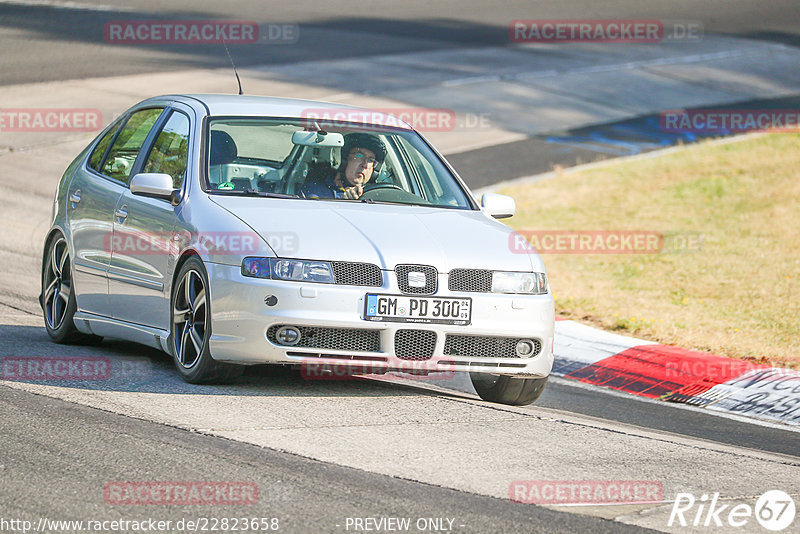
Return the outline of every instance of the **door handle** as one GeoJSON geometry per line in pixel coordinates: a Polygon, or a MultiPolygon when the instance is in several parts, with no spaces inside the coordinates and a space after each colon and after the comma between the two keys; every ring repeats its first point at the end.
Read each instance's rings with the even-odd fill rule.
{"type": "Polygon", "coordinates": [[[77,190],[72,193],[71,193],[69,198],[72,205],[73,210],[81,200],[80,190],[77,190]]]}
{"type": "Polygon", "coordinates": [[[118,224],[123,224],[128,215],[127,209],[127,205],[122,207],[115,210],[115,215],[117,219],[118,224]]]}

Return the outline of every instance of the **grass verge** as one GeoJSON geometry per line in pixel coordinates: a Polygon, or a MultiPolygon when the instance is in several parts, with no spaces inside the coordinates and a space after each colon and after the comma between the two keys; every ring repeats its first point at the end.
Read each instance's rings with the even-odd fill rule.
{"type": "Polygon", "coordinates": [[[537,183],[505,187],[498,192],[515,197],[518,214],[508,222],[519,231],[535,230],[538,242],[552,231],[655,231],[666,235],[664,252],[649,254],[543,253],[558,314],[644,339],[782,367],[800,368],[800,138],[799,134],[771,134],[723,144],[704,142],[658,157],[612,163],[606,166],[570,173],[537,183]]]}

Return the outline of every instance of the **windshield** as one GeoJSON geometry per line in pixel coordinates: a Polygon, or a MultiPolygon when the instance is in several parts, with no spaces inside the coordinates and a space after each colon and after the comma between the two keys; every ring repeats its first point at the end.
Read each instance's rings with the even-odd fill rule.
{"type": "Polygon", "coordinates": [[[208,128],[209,142],[205,190],[219,194],[285,195],[302,199],[380,202],[460,209],[474,209],[465,191],[442,161],[414,131],[374,127],[365,128],[346,123],[314,122],[304,119],[274,119],[243,117],[211,118],[208,128]]]}

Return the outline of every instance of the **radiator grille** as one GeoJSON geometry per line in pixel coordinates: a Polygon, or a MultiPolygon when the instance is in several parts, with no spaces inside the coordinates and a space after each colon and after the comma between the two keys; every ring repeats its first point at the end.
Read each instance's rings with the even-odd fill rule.
{"type": "Polygon", "coordinates": [[[436,343],[436,333],[432,331],[404,329],[396,330],[394,341],[395,341],[395,353],[398,358],[406,360],[428,360],[433,356],[436,343]]]}
{"type": "Polygon", "coordinates": [[[445,341],[444,354],[468,357],[499,358],[524,358],[537,356],[541,351],[541,340],[528,338],[483,336],[461,335],[447,334],[445,341]],[[517,344],[521,341],[527,341],[532,349],[529,354],[517,354],[517,344]]]}
{"type": "Polygon", "coordinates": [[[490,292],[492,284],[492,271],[479,269],[455,269],[450,272],[448,279],[448,287],[450,291],[475,292],[490,292]]]}
{"type": "Polygon", "coordinates": [[[361,286],[378,287],[383,285],[382,273],[379,267],[373,264],[352,262],[332,262],[336,284],[361,286]]]}

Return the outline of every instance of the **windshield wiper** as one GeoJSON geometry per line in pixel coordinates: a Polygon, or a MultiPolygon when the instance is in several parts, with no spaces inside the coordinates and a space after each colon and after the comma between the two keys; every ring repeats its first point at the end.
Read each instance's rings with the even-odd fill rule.
{"type": "Polygon", "coordinates": [[[375,204],[403,205],[417,206],[428,207],[438,207],[434,205],[429,203],[404,202],[398,201],[377,200],[373,199],[360,199],[362,203],[375,204]]]}
{"type": "Polygon", "coordinates": [[[309,200],[325,201],[334,202],[356,202],[360,199],[350,199],[344,198],[328,197],[310,196],[308,197],[303,197],[304,199],[309,200]]]}
{"type": "Polygon", "coordinates": [[[233,190],[240,193],[244,196],[257,196],[267,198],[297,199],[299,197],[295,195],[268,192],[260,191],[250,188],[242,190],[233,190]]]}

